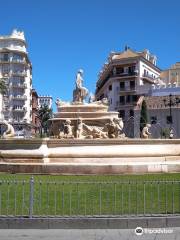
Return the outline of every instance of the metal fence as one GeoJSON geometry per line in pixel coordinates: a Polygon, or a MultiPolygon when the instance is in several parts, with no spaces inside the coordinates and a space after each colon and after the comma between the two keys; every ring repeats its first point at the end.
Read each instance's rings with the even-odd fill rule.
{"type": "Polygon", "coordinates": [[[0,180],[0,216],[10,217],[11,216],[27,217],[32,218],[37,216],[48,217],[46,216],[58,217],[103,216],[109,216],[113,217],[120,216],[138,216],[161,215],[169,215],[180,214],[180,181],[135,181],[101,182],[76,182],[46,181],[34,180],[33,177],[29,180],[0,180]]]}

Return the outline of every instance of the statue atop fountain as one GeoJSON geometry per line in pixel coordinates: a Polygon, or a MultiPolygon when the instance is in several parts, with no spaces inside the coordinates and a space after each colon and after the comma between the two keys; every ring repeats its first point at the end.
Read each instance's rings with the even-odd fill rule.
{"type": "Polygon", "coordinates": [[[88,96],[88,88],[87,90],[84,86],[83,88],[83,71],[84,70],[80,69],[77,74],[76,77],[76,87],[73,92],[73,102],[76,103],[83,103],[85,98],[88,96]]]}

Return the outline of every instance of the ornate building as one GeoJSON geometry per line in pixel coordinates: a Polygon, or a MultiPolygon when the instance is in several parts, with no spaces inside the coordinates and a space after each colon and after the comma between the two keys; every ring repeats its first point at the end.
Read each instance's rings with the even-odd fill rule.
{"type": "Polygon", "coordinates": [[[31,103],[32,78],[32,66],[28,56],[26,43],[24,33],[16,30],[13,30],[12,34],[7,36],[0,36],[0,78],[4,80],[6,84],[7,88],[7,93],[0,97],[0,118],[6,120],[14,126],[17,136],[23,132],[29,135],[31,128],[32,115],[31,108],[32,101],[31,103]]]}
{"type": "MultiPolygon", "coordinates": [[[[157,67],[156,62],[157,58],[153,55],[147,50],[140,52],[136,52],[131,49],[127,47],[123,52],[114,52],[109,55],[108,61],[100,72],[98,80],[96,86],[96,99],[99,100],[103,98],[108,98],[109,102],[109,109],[113,111],[114,110],[119,112],[120,117],[122,117],[125,122],[125,128],[126,126],[126,122],[132,117],[136,117],[134,112],[137,105],[140,97],[148,94],[153,84],[159,83],[159,79],[161,70],[157,67]]],[[[140,132],[136,133],[134,129],[138,127],[134,125],[131,128],[131,135],[128,137],[138,137],[140,132]]]]}
{"type": "Polygon", "coordinates": [[[38,104],[39,108],[40,108],[46,105],[50,110],[52,108],[52,104],[53,100],[52,96],[46,95],[42,95],[44,96],[41,95],[39,96],[38,97],[38,104]]]}

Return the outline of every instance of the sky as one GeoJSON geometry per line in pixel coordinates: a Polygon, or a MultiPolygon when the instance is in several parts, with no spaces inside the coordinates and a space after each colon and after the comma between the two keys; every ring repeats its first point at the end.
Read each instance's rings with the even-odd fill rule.
{"type": "Polygon", "coordinates": [[[180,0],[130,0],[126,1],[122,0],[31,0],[27,1],[23,0],[7,0],[1,1],[0,28],[0,35],[9,35],[14,28],[24,31],[28,46],[28,52],[33,68],[33,86],[37,91],[39,95],[52,95],[54,102],[58,96],[61,100],[72,100],[72,93],[75,83],[76,74],[78,69],[84,69],[84,84],[91,92],[95,91],[97,76],[111,51],[123,51],[126,44],[133,49],[138,51],[147,49],[158,57],[158,65],[161,69],[165,69],[180,60],[180,0]]]}

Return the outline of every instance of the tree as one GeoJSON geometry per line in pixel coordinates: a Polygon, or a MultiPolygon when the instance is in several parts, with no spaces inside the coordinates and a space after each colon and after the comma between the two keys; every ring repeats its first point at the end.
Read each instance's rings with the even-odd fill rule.
{"type": "Polygon", "coordinates": [[[38,116],[40,123],[40,135],[42,138],[43,133],[46,134],[48,134],[48,132],[50,124],[48,120],[52,117],[52,109],[51,109],[46,105],[44,105],[44,106],[40,108],[38,112],[38,116]]]}
{"type": "Polygon", "coordinates": [[[5,94],[7,90],[6,83],[5,85],[5,80],[2,78],[0,78],[0,94],[5,94]]]}
{"type": "Polygon", "coordinates": [[[141,109],[140,118],[140,133],[142,131],[145,126],[148,122],[148,118],[147,109],[146,101],[144,100],[143,100],[141,109]]]}
{"type": "Polygon", "coordinates": [[[170,137],[170,129],[168,128],[162,128],[160,131],[161,138],[165,138],[165,139],[170,137]]]}

